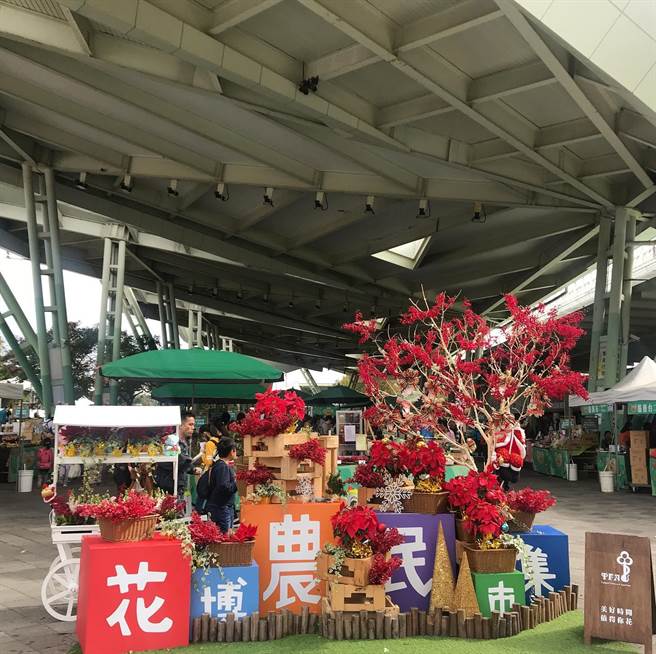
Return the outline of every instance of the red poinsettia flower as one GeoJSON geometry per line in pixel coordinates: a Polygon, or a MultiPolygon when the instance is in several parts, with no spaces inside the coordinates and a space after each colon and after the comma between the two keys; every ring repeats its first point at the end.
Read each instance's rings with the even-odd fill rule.
{"type": "Polygon", "coordinates": [[[301,461],[304,460],[309,460],[323,466],[324,464],[327,451],[321,444],[320,440],[316,438],[311,438],[306,442],[301,444],[293,445],[289,450],[289,456],[293,459],[301,461]]]}
{"type": "Polygon", "coordinates": [[[348,480],[348,482],[358,484],[363,487],[368,488],[380,488],[384,486],[384,477],[382,473],[374,470],[370,460],[367,463],[358,465],[352,478],[348,480]]]}
{"type": "Polygon", "coordinates": [[[89,517],[97,519],[106,519],[115,522],[119,522],[124,520],[144,517],[156,514],[156,502],[150,495],[133,490],[124,495],[109,499],[104,499],[96,504],[83,504],[78,506],[77,513],[84,517],[89,517]]]}
{"type": "Polygon", "coordinates": [[[214,543],[218,543],[225,540],[225,536],[214,521],[208,520],[203,520],[195,510],[192,514],[191,521],[189,525],[189,530],[191,537],[195,544],[202,547],[214,543]]]}
{"type": "Polygon", "coordinates": [[[274,479],[274,473],[267,467],[261,464],[255,464],[254,468],[250,470],[241,470],[236,473],[237,480],[244,482],[249,485],[256,485],[265,484],[274,479]]]}
{"type": "Polygon", "coordinates": [[[402,562],[399,557],[392,557],[387,560],[384,554],[375,554],[373,559],[368,578],[369,584],[379,585],[383,585],[387,583],[395,571],[400,567],[402,562]]]}
{"type": "Polygon", "coordinates": [[[548,490],[535,490],[527,487],[517,491],[510,491],[507,495],[508,504],[511,510],[521,511],[528,513],[539,513],[545,511],[556,503],[556,500],[548,490]]]}
{"type": "Polygon", "coordinates": [[[379,522],[375,513],[370,507],[358,506],[349,509],[342,502],[339,512],[332,516],[331,520],[333,528],[334,534],[338,539],[347,544],[353,541],[359,541],[370,540],[375,537],[378,531],[379,522]]]}
{"type": "Polygon", "coordinates": [[[446,467],[446,458],[443,449],[439,443],[433,440],[425,441],[423,439],[409,440],[402,448],[400,456],[401,462],[404,468],[411,474],[416,477],[425,475],[432,479],[440,481],[443,480],[446,467]]]}
{"type": "Polygon", "coordinates": [[[405,537],[395,528],[387,528],[382,522],[379,526],[378,532],[370,541],[370,543],[374,552],[383,555],[389,553],[393,547],[401,544],[405,541],[405,537]]]}
{"type": "Polygon", "coordinates": [[[247,435],[254,436],[275,436],[286,431],[297,421],[302,419],[305,414],[305,404],[301,397],[292,391],[288,391],[283,394],[270,390],[256,395],[256,403],[241,422],[234,422],[228,427],[233,431],[243,436],[247,435]]]}
{"type": "Polygon", "coordinates": [[[240,523],[240,524],[236,531],[228,535],[225,539],[226,542],[241,542],[254,541],[257,531],[257,526],[244,523],[240,523]]]}

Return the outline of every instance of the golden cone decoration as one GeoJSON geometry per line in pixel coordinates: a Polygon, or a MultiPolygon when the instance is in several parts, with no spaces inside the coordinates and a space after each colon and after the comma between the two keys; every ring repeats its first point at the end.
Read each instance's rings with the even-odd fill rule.
{"type": "Polygon", "coordinates": [[[466,550],[463,554],[460,565],[457,583],[455,588],[454,599],[454,610],[464,609],[467,618],[479,612],[479,606],[475,590],[473,583],[468,558],[466,550]]]}
{"type": "Polygon", "coordinates": [[[432,586],[430,602],[430,611],[432,612],[438,608],[452,608],[454,601],[454,583],[452,566],[447,548],[441,521],[439,521],[438,535],[432,582],[432,586]]]}

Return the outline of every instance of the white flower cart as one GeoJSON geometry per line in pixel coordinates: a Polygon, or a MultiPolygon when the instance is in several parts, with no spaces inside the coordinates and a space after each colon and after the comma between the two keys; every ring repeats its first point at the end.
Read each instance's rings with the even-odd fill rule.
{"type": "MultiPolygon", "coordinates": [[[[65,426],[95,428],[147,428],[173,426],[178,430],[180,423],[180,412],[178,407],[158,406],[57,406],[54,417],[55,439],[55,452],[53,482],[56,488],[59,466],[68,464],[95,465],[110,465],[124,463],[157,463],[164,462],[173,464],[174,493],[177,492],[178,457],[164,454],[155,456],[144,454],[137,456],[125,456],[95,455],[87,457],[61,455],[60,428],[65,426]]],[[[97,525],[57,525],[52,511],[50,518],[53,544],[57,547],[58,554],[53,561],[42,585],[41,596],[44,608],[53,617],[62,621],[75,621],[78,584],[80,548],[83,536],[100,533],[97,525]]]]}

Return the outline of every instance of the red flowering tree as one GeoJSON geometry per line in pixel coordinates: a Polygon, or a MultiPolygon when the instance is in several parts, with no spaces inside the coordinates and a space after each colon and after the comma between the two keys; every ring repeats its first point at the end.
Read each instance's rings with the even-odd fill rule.
{"type": "Polygon", "coordinates": [[[570,352],[584,332],[580,327],[581,312],[559,318],[554,311],[520,306],[514,297],[506,295],[505,302],[512,319],[505,327],[495,328],[482,316],[475,313],[466,300],[462,314],[456,314],[456,298],[441,293],[430,303],[424,298],[422,304],[414,302],[401,318],[403,333],[381,335],[375,320],[365,320],[357,313],[355,322],[343,326],[360,337],[359,343],[373,343],[374,352],[363,356],[359,363],[360,377],[373,404],[365,413],[373,425],[408,438],[418,438],[422,429],[428,429],[461,460],[474,469],[469,447],[462,436],[465,428],[476,427],[487,445],[488,464],[492,462],[497,442],[523,418],[529,415],[540,416],[552,403],[570,392],[587,398],[582,375],[570,369],[570,352]],[[444,426],[451,421],[456,425],[455,433],[444,426]]]}
{"type": "Polygon", "coordinates": [[[281,393],[270,390],[263,393],[256,394],[256,403],[241,422],[234,422],[230,424],[229,429],[243,436],[266,436],[271,437],[287,431],[295,425],[297,421],[302,419],[305,414],[305,404],[302,398],[292,391],[281,393]]]}

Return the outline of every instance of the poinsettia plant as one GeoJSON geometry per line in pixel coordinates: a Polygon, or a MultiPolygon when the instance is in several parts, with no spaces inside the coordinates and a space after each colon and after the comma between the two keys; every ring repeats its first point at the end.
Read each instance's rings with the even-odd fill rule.
{"type": "Polygon", "coordinates": [[[348,482],[358,484],[365,488],[380,488],[384,486],[384,477],[382,473],[374,470],[370,461],[366,463],[358,465],[355,470],[353,477],[348,480],[348,482]]]}
{"type": "Polygon", "coordinates": [[[223,542],[236,543],[240,543],[254,541],[257,533],[257,526],[245,523],[241,523],[236,530],[224,535],[223,542]]]}
{"type": "Polygon", "coordinates": [[[507,498],[508,504],[511,510],[535,514],[543,512],[556,504],[556,500],[548,490],[535,490],[527,487],[517,491],[511,491],[507,493],[507,498]]]}
{"type": "Polygon", "coordinates": [[[406,469],[402,461],[403,452],[405,447],[403,443],[386,439],[374,441],[371,446],[369,454],[369,461],[373,469],[382,473],[386,471],[393,477],[406,473],[406,469]]]}
{"type": "Polygon", "coordinates": [[[153,497],[147,494],[132,490],[127,493],[116,497],[103,499],[96,503],[80,504],[77,508],[78,514],[84,517],[109,520],[113,522],[120,522],[126,520],[151,516],[156,514],[157,502],[153,497]]]}
{"type": "Polygon", "coordinates": [[[201,515],[194,511],[192,514],[191,521],[188,526],[189,533],[194,544],[199,547],[205,547],[211,544],[223,541],[223,534],[216,523],[211,520],[202,520],[201,515]]]}
{"type": "Polygon", "coordinates": [[[348,509],[343,501],[340,505],[340,509],[331,519],[334,535],[345,546],[350,547],[354,544],[361,544],[368,543],[378,532],[379,521],[375,513],[371,508],[362,506],[356,506],[348,509]]]}
{"type": "Polygon", "coordinates": [[[172,520],[180,518],[184,516],[186,505],[185,500],[180,500],[176,497],[170,494],[166,494],[157,500],[156,509],[162,520],[172,520]]]}
{"type": "Polygon", "coordinates": [[[401,462],[407,472],[413,476],[416,490],[426,492],[437,492],[441,490],[446,468],[446,459],[443,448],[439,443],[433,440],[427,441],[421,438],[410,439],[405,443],[401,453],[401,462]]]}
{"type": "Polygon", "coordinates": [[[365,320],[360,313],[345,329],[359,335],[359,343],[371,343],[373,351],[363,355],[358,364],[360,377],[373,404],[365,413],[369,422],[389,433],[415,438],[424,430],[429,430],[444,444],[454,458],[475,470],[470,443],[462,436],[467,428],[476,428],[487,445],[488,465],[495,460],[496,447],[524,416],[541,416],[552,401],[571,393],[586,398],[588,394],[583,386],[584,376],[570,368],[570,352],[584,332],[579,325],[583,316],[578,312],[560,318],[553,310],[520,306],[513,296],[505,296],[505,305],[511,320],[504,327],[494,327],[485,317],[474,312],[468,300],[457,304],[457,299],[441,293],[432,301],[413,302],[406,313],[401,316],[402,330],[397,334],[381,333],[375,320],[365,320]],[[456,429],[446,427],[452,420],[456,429]]]}
{"type": "Polygon", "coordinates": [[[309,460],[322,466],[324,465],[327,451],[318,438],[311,438],[304,443],[293,445],[289,450],[289,456],[293,459],[300,461],[309,460]]]}
{"type": "Polygon", "coordinates": [[[292,391],[280,392],[270,390],[263,393],[256,394],[256,403],[243,420],[231,423],[229,429],[242,436],[257,436],[272,437],[290,430],[296,425],[297,421],[302,420],[305,414],[305,404],[302,398],[292,391]]]}

